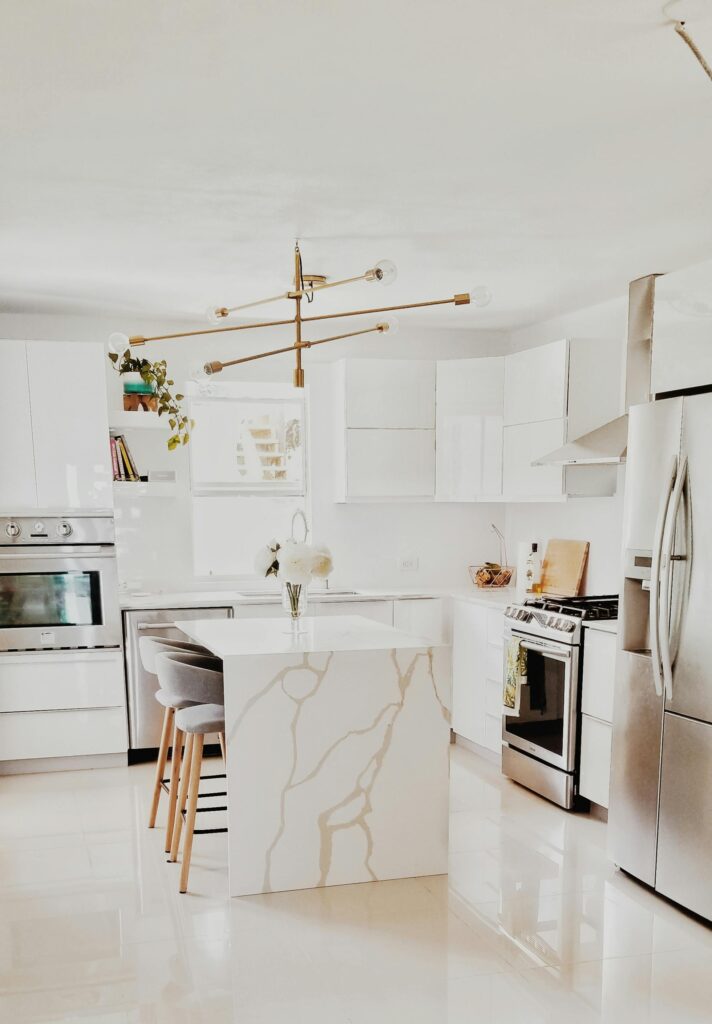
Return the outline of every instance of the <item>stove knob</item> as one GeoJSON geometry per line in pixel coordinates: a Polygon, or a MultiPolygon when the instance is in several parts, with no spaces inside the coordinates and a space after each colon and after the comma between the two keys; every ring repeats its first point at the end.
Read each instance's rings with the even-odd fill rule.
{"type": "Polygon", "coordinates": [[[18,537],[21,533],[21,529],[19,525],[15,522],[10,521],[6,526],[5,531],[8,536],[12,538],[18,537]]]}
{"type": "Polygon", "coordinates": [[[57,532],[59,536],[64,537],[69,537],[72,533],[72,526],[68,522],[62,521],[57,526],[57,532]]]}
{"type": "Polygon", "coordinates": [[[573,632],[575,628],[575,623],[571,621],[563,621],[562,628],[567,632],[573,632]]]}

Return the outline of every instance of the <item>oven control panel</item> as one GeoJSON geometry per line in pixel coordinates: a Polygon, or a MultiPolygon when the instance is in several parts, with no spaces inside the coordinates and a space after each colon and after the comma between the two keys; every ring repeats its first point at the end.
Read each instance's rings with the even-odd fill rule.
{"type": "Polygon", "coordinates": [[[48,516],[40,518],[36,516],[20,516],[0,517],[0,548],[14,546],[89,545],[111,545],[115,544],[114,523],[113,518],[109,516],[88,516],[84,517],[68,516],[48,516]]]}

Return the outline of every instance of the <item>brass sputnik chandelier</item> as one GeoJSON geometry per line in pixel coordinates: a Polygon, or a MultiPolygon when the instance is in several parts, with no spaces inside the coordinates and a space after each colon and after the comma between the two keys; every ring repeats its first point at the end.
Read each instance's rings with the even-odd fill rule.
{"type": "Polygon", "coordinates": [[[478,286],[469,292],[458,293],[449,298],[310,316],[303,316],[302,300],[311,303],[317,292],[359,281],[379,282],[389,285],[397,276],[396,266],[390,261],[384,260],[357,276],[331,282],[325,275],[303,273],[301,255],[298,242],[294,251],[294,281],[291,290],[259,300],[235,306],[210,307],[207,314],[211,324],[218,325],[235,313],[287,298],[295,303],[295,313],[291,318],[226,326],[212,326],[204,329],[146,337],[115,334],[109,339],[114,350],[145,345],[150,342],[209,335],[219,335],[247,330],[294,325],[295,339],[291,345],[225,361],[213,360],[204,364],[204,372],[210,375],[218,373],[228,367],[287,353],[293,352],[295,357],[293,384],[299,388],[304,387],[303,350],[342,339],[373,333],[383,333],[396,328],[395,318],[383,319],[363,329],[312,340],[304,339],[303,332],[304,324],[436,306],[472,304],[479,307],[487,305],[492,297],[486,286],[478,286]]]}

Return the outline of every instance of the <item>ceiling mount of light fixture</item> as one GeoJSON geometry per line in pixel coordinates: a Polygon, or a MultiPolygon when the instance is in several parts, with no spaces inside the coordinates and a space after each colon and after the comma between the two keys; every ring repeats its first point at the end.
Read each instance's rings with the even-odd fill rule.
{"type": "Polygon", "coordinates": [[[381,260],[362,274],[331,282],[326,275],[303,273],[301,254],[297,241],[294,252],[294,279],[292,289],[270,297],[236,306],[212,306],[206,313],[211,324],[220,324],[233,313],[287,298],[295,302],[295,314],[293,318],[227,326],[214,326],[209,328],[149,337],[114,334],[109,340],[115,349],[139,346],[148,342],[217,334],[268,327],[295,326],[295,340],[291,345],[226,361],[216,360],[206,362],[204,369],[206,374],[215,374],[227,367],[291,352],[295,354],[294,387],[304,387],[304,371],[302,365],[302,350],[330,342],[371,333],[394,332],[397,326],[395,318],[380,319],[374,326],[314,340],[305,340],[302,335],[303,325],[307,323],[450,304],[457,305],[471,304],[480,307],[486,306],[492,298],[489,289],[481,285],[468,292],[458,293],[449,298],[335,313],[307,316],[302,315],[302,298],[311,303],[319,291],[359,281],[377,281],[387,286],[397,278],[397,268],[391,260],[381,260]]]}

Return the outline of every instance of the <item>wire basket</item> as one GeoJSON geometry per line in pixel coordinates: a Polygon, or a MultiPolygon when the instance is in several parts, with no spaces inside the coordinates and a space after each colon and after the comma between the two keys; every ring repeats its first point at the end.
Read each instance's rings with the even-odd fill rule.
{"type": "Polygon", "coordinates": [[[500,588],[510,586],[514,581],[515,567],[490,563],[485,564],[469,566],[468,571],[472,582],[480,589],[500,588]]]}

